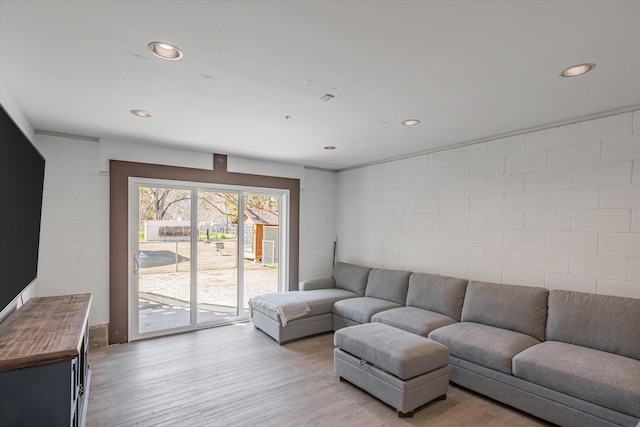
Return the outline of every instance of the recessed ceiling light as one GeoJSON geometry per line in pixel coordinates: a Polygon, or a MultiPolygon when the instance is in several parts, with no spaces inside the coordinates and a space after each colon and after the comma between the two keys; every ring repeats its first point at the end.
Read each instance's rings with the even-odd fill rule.
{"type": "Polygon", "coordinates": [[[572,77],[581,75],[586,73],[594,68],[595,68],[595,64],[591,63],[585,63],[570,67],[561,72],[560,75],[564,77],[572,77]]]}
{"type": "Polygon", "coordinates": [[[406,119],[408,120],[404,120],[401,124],[404,126],[414,126],[420,123],[420,120],[414,119],[406,119]]]}
{"type": "Polygon", "coordinates": [[[171,44],[164,42],[152,42],[148,44],[148,48],[150,49],[153,54],[161,58],[169,60],[178,60],[182,58],[183,54],[181,50],[175,46],[171,44]]]}
{"type": "Polygon", "coordinates": [[[334,150],[338,147],[334,146],[324,146],[326,147],[322,147],[326,150],[334,150]]]}
{"type": "Polygon", "coordinates": [[[140,110],[134,109],[135,110],[130,110],[131,114],[135,115],[136,116],[146,118],[152,117],[152,114],[149,112],[144,110],[140,110]]]}

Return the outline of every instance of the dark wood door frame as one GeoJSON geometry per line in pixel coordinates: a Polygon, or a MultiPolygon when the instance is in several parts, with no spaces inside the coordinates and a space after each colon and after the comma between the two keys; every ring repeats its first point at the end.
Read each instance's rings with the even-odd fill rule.
{"type": "Polygon", "coordinates": [[[128,309],[129,305],[128,276],[128,201],[129,177],[145,178],[216,184],[289,190],[289,264],[289,277],[288,290],[298,290],[299,258],[299,219],[300,197],[300,179],[295,179],[227,172],[227,155],[213,154],[214,170],[208,170],[113,160],[110,161],[110,268],[109,273],[110,303],[109,344],[129,342],[128,329],[128,309]]]}

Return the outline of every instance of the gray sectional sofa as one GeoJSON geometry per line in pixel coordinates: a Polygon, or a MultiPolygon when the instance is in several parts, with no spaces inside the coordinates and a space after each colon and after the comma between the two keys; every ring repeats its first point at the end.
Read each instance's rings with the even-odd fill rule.
{"type": "Polygon", "coordinates": [[[263,308],[252,310],[255,327],[263,330],[280,342],[291,339],[368,322],[379,322],[429,338],[446,346],[450,352],[449,369],[451,381],[546,420],[564,426],[640,426],[640,299],[634,299],[532,287],[479,282],[430,274],[369,268],[345,263],[336,263],[331,279],[302,282],[297,301],[309,300],[310,311],[282,327],[282,319],[263,308]],[[333,302],[316,303],[320,298],[311,295],[344,290],[332,295],[333,302]],[[315,322],[319,315],[323,320],[322,330],[299,326],[315,322]],[[290,326],[296,327],[296,334],[286,332],[290,326]],[[274,323],[279,331],[274,337],[274,323]]]}

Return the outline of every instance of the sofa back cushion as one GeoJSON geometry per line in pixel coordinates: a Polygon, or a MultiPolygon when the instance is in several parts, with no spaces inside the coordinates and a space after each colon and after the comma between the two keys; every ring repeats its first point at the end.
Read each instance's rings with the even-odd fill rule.
{"type": "Polygon", "coordinates": [[[549,297],[549,310],[546,333],[547,340],[559,341],[613,353],[640,360],[640,299],[617,297],[569,291],[552,290],[549,297]]]}
{"type": "Polygon", "coordinates": [[[406,302],[409,279],[411,273],[406,271],[382,269],[372,269],[369,274],[365,295],[366,297],[370,297],[382,299],[400,304],[404,306],[406,302]]]}
{"type": "Polygon", "coordinates": [[[425,273],[412,273],[409,279],[409,282],[406,305],[420,308],[446,315],[460,322],[466,288],[468,283],[466,279],[457,278],[425,273]]]}
{"type": "Polygon", "coordinates": [[[368,276],[371,269],[370,268],[342,262],[336,262],[333,268],[332,275],[335,282],[335,287],[338,288],[354,292],[361,296],[364,296],[367,283],[368,276]]]}
{"type": "Polygon", "coordinates": [[[489,325],[514,331],[529,335],[541,341],[545,339],[545,329],[547,313],[548,290],[543,288],[470,281],[467,287],[462,312],[461,320],[489,325]]]}

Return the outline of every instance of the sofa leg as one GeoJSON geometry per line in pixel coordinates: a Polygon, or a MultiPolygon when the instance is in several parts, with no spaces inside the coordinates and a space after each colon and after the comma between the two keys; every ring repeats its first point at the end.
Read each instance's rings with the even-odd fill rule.
{"type": "Polygon", "coordinates": [[[398,417],[401,418],[412,418],[414,414],[414,412],[413,410],[411,411],[406,412],[406,413],[399,410],[398,411],[398,417]]]}
{"type": "Polygon", "coordinates": [[[440,396],[433,400],[435,401],[433,402],[437,401],[446,400],[446,394],[444,394],[440,396]]]}

